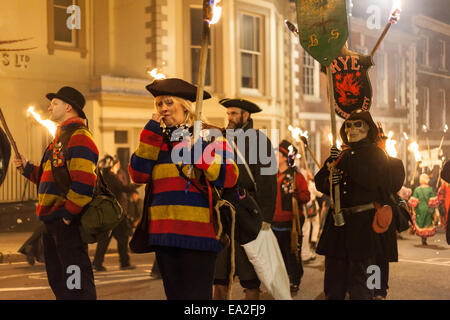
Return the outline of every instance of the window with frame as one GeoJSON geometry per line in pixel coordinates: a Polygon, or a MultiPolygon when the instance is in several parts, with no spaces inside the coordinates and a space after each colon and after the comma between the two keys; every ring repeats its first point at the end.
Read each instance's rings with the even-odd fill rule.
{"type": "Polygon", "coordinates": [[[378,107],[385,107],[388,103],[387,98],[388,96],[386,70],[386,56],[384,52],[380,52],[375,55],[375,59],[376,81],[377,84],[376,89],[376,99],[378,107]]]}
{"type": "Polygon", "coordinates": [[[53,8],[54,16],[53,14],[54,26],[54,40],[77,48],[77,34],[76,29],[69,29],[67,26],[67,21],[70,17],[70,13],[67,13],[67,8],[73,5],[77,5],[77,0],[53,0],[53,8]]]}
{"type": "Polygon", "coordinates": [[[48,50],[49,54],[54,54],[55,49],[76,51],[80,51],[82,57],[84,58],[87,54],[86,43],[86,32],[84,24],[85,19],[84,15],[85,11],[85,0],[47,0],[48,50]],[[66,12],[70,6],[76,6],[72,11],[66,12]],[[69,28],[68,23],[72,24],[73,28],[69,28]]]}
{"type": "MultiPolygon", "coordinates": [[[[200,60],[201,46],[202,39],[203,17],[203,12],[202,8],[191,7],[189,15],[190,15],[190,45],[191,67],[191,80],[193,84],[198,84],[198,76],[200,60]]],[[[208,46],[208,54],[206,71],[205,76],[205,86],[211,86],[211,69],[212,47],[210,42],[208,46]]]]}
{"type": "Polygon", "coordinates": [[[443,130],[446,124],[447,124],[447,120],[446,99],[446,92],[444,89],[440,89],[439,91],[441,111],[441,117],[442,121],[441,123],[441,127],[443,130]]]}
{"type": "Polygon", "coordinates": [[[302,86],[303,90],[303,94],[309,96],[315,96],[316,91],[315,84],[315,60],[308,52],[304,51],[303,52],[303,82],[302,86]]]}
{"type": "Polygon", "coordinates": [[[262,86],[261,80],[262,70],[262,39],[261,35],[262,23],[262,17],[245,13],[239,13],[240,35],[240,43],[241,75],[241,87],[251,89],[260,89],[262,86]]]}
{"type": "Polygon", "coordinates": [[[395,106],[399,106],[401,107],[406,105],[406,63],[400,54],[395,54],[394,58],[395,64],[395,81],[394,85],[395,90],[395,94],[394,98],[395,106]]]}
{"type": "Polygon", "coordinates": [[[446,41],[444,40],[440,40],[441,47],[440,54],[440,69],[442,70],[446,70],[446,41]]]}
{"type": "Polygon", "coordinates": [[[423,101],[422,108],[422,125],[424,125],[430,128],[430,113],[429,106],[430,108],[429,101],[429,88],[425,87],[423,89],[422,87],[422,92],[423,98],[422,96],[423,101]]]}
{"type": "Polygon", "coordinates": [[[417,50],[417,60],[420,65],[428,66],[429,64],[429,39],[425,37],[423,37],[418,41],[417,50]]]}

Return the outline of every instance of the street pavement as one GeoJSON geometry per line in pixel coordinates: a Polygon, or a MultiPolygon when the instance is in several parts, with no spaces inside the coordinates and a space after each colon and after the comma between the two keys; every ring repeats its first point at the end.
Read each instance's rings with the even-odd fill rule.
{"type": "MultiPolygon", "coordinates": [[[[428,240],[429,246],[422,246],[420,238],[403,232],[404,239],[398,241],[399,247],[399,263],[390,263],[390,287],[388,299],[395,300],[450,300],[450,247],[445,240],[445,235],[441,232],[428,240]]],[[[111,253],[107,254],[105,260],[106,272],[94,272],[98,299],[103,300],[166,300],[161,279],[151,279],[150,274],[154,259],[154,254],[131,254],[131,261],[137,268],[133,270],[120,270],[118,256],[115,252],[116,241],[112,239],[111,246],[111,253]]],[[[44,265],[40,262],[31,267],[27,262],[13,259],[0,264],[0,300],[54,300],[53,294],[48,286],[44,265]]],[[[317,256],[316,260],[309,263],[304,264],[304,274],[299,292],[293,300],[322,300],[324,260],[323,256],[317,256]]],[[[244,293],[237,278],[233,285],[232,296],[234,300],[240,300],[244,298],[244,293]]],[[[272,298],[263,287],[262,300],[271,300],[272,298]]],[[[96,245],[90,247],[91,259],[96,245]]]]}

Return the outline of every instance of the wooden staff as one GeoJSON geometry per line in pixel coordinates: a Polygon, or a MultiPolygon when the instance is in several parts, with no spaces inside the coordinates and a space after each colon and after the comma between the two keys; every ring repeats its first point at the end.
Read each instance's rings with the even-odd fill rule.
{"type": "MultiPolygon", "coordinates": [[[[199,67],[198,78],[198,82],[196,102],[195,119],[197,121],[201,121],[203,100],[205,81],[207,64],[208,54],[208,48],[210,40],[210,29],[208,20],[210,21],[212,18],[212,9],[209,0],[203,0],[203,23],[202,36],[199,67]]],[[[199,135],[200,128],[194,135],[196,140],[199,135]]]]}
{"type": "Polygon", "coordinates": [[[392,14],[388,22],[383,31],[372,50],[371,55],[373,57],[375,53],[387,34],[387,33],[392,25],[393,24],[397,23],[398,20],[400,16],[400,9],[396,9],[392,14]]]}
{"type": "Polygon", "coordinates": [[[310,147],[307,142],[306,137],[301,136],[300,138],[304,145],[305,146],[312,157],[314,161],[318,168],[320,168],[320,164],[311,148],[310,147]]]}
{"type": "MultiPolygon", "coordinates": [[[[329,101],[330,113],[331,127],[332,139],[332,143],[333,147],[337,147],[336,144],[336,131],[337,133],[336,124],[336,118],[334,102],[334,91],[332,74],[331,67],[329,66],[327,67],[328,85],[329,101]]],[[[341,213],[340,198],[340,191],[339,184],[333,185],[331,180],[330,182],[330,196],[332,196],[333,194],[331,191],[334,189],[334,211],[333,215],[334,217],[334,222],[335,226],[342,226],[345,224],[342,212],[341,213]]],[[[335,169],[333,166],[329,175],[332,176],[335,169]]],[[[333,197],[330,198],[333,199],[333,197]]]]}
{"type": "MultiPolygon", "coordinates": [[[[12,146],[14,151],[17,158],[21,159],[21,157],[16,144],[12,135],[7,125],[6,120],[2,112],[1,107],[0,110],[0,119],[2,123],[8,138],[12,146]]],[[[21,165],[19,169],[21,171],[19,172],[23,172],[24,168],[22,164],[21,165]]]]}

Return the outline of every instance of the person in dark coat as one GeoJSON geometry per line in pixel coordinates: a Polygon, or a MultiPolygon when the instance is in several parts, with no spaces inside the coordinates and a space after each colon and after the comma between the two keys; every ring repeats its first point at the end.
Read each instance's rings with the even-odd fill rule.
{"type": "MultiPolygon", "coordinates": [[[[218,102],[226,108],[229,122],[227,127],[226,138],[235,147],[235,157],[239,170],[238,180],[234,188],[224,190],[223,198],[233,203],[236,209],[236,224],[244,223],[239,220],[239,216],[249,216],[243,212],[249,209],[245,203],[249,203],[251,198],[255,200],[262,222],[255,222],[251,232],[236,233],[235,258],[236,269],[235,274],[239,276],[241,286],[245,289],[247,300],[259,300],[259,292],[260,282],[254,269],[241,245],[255,239],[261,228],[269,229],[275,212],[277,189],[277,161],[271,141],[262,131],[253,129],[253,121],[251,114],[263,111],[255,104],[245,99],[224,99],[218,102]],[[245,143],[239,139],[245,135],[255,138],[246,138],[245,143]],[[261,156],[268,156],[267,161],[263,163],[261,156]],[[233,137],[233,132],[238,133],[240,128],[244,131],[233,137]],[[244,159],[247,164],[253,178],[249,175],[244,159]],[[261,146],[266,141],[266,148],[262,151],[261,146]]],[[[230,270],[230,245],[219,253],[216,263],[216,271],[214,283],[214,300],[225,300],[228,287],[228,281],[230,270]]]]}
{"type": "Polygon", "coordinates": [[[120,263],[120,269],[124,270],[136,268],[130,264],[130,257],[128,251],[128,241],[132,230],[132,226],[128,217],[126,209],[128,204],[128,199],[127,195],[136,191],[138,185],[132,184],[125,185],[117,174],[120,167],[120,163],[118,159],[107,155],[100,161],[103,177],[107,186],[114,195],[124,210],[125,219],[123,219],[112,231],[110,236],[108,232],[102,235],[97,244],[93,265],[96,271],[106,271],[106,269],[103,265],[104,258],[111,239],[113,236],[117,241],[117,245],[120,263]]]}
{"type": "MultiPolygon", "coordinates": [[[[324,290],[326,298],[330,300],[343,300],[349,291],[350,299],[363,300],[372,300],[373,292],[367,285],[368,273],[368,267],[374,264],[377,251],[377,235],[373,229],[372,224],[375,214],[375,201],[381,205],[385,204],[390,200],[384,190],[390,190],[390,177],[388,171],[389,165],[386,153],[377,146],[378,130],[369,112],[358,110],[351,113],[340,129],[340,135],[346,147],[341,153],[336,147],[331,147],[331,155],[316,175],[315,180],[317,190],[326,194],[330,194],[330,169],[334,167],[332,179],[333,184],[339,184],[340,190],[340,205],[345,222],[343,226],[336,226],[332,209],[327,216],[322,234],[320,238],[316,252],[325,256],[324,290]]],[[[337,201],[333,195],[334,204],[337,201]]]]}
{"type": "Polygon", "coordinates": [[[0,126],[0,186],[1,186],[6,177],[7,172],[11,155],[11,146],[8,139],[6,134],[2,129],[0,126]]]}

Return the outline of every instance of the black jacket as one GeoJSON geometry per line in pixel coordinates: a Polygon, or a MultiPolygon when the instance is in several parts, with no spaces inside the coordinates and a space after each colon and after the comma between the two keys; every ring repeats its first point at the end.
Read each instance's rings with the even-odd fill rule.
{"type": "Polygon", "coordinates": [[[8,139],[6,133],[5,134],[0,126],[0,187],[6,177],[6,175],[11,155],[11,147],[8,139]]]}
{"type": "MultiPolygon", "coordinates": [[[[383,204],[389,203],[389,192],[392,188],[387,154],[375,144],[366,139],[359,142],[350,144],[350,148],[343,151],[337,165],[338,169],[343,170],[343,175],[340,183],[341,209],[376,202],[383,204]]],[[[324,255],[336,257],[348,257],[352,259],[365,259],[376,256],[379,247],[377,243],[377,234],[373,231],[372,226],[375,210],[371,209],[363,212],[344,214],[345,226],[335,227],[331,211],[327,216],[323,232],[318,244],[317,253],[324,255]]],[[[328,195],[330,194],[328,163],[332,161],[330,157],[315,177],[315,181],[317,190],[328,195]]]]}
{"type": "Polygon", "coordinates": [[[127,195],[132,193],[137,190],[137,185],[133,184],[124,184],[119,177],[119,176],[111,172],[109,167],[102,170],[102,175],[104,179],[106,184],[110,190],[114,195],[122,207],[125,214],[127,214],[128,199],[127,195]]]}
{"type": "MultiPolygon", "coordinates": [[[[243,162],[239,160],[237,152],[234,152],[235,160],[239,170],[239,175],[238,180],[234,188],[224,190],[223,198],[233,203],[236,210],[236,223],[241,225],[242,227],[236,229],[236,237],[241,244],[246,243],[256,238],[261,226],[262,221],[271,223],[275,212],[277,191],[277,164],[274,150],[271,142],[267,136],[259,130],[255,130],[256,134],[256,141],[246,138],[245,144],[239,144],[235,137],[234,141],[241,154],[245,159],[255,180],[256,189],[251,179],[243,162]],[[266,156],[265,163],[261,162],[259,151],[260,142],[263,143],[266,141],[266,156]],[[252,212],[256,206],[261,215],[257,219],[247,212],[252,212]],[[238,191],[241,195],[244,192],[250,195],[240,199],[238,197],[238,191]],[[242,230],[247,230],[246,234],[242,234],[242,230]],[[268,170],[270,166],[274,166],[272,169],[268,170]],[[250,155],[250,144],[252,148],[250,155]],[[252,198],[256,202],[255,206],[252,198]]],[[[245,133],[250,134],[249,129],[253,129],[253,123],[251,118],[243,129],[245,133]]],[[[232,146],[232,141],[234,137],[225,136],[232,146]]]]}
{"type": "MultiPolygon", "coordinates": [[[[263,220],[271,224],[275,210],[277,191],[277,162],[272,144],[269,138],[261,130],[255,130],[257,134],[257,140],[255,144],[248,138],[245,144],[245,150],[237,143],[236,145],[248,164],[251,172],[255,180],[257,191],[256,191],[253,183],[242,161],[239,161],[237,153],[235,151],[235,158],[239,171],[239,175],[236,187],[242,188],[246,190],[253,196],[260,207],[263,220]],[[260,141],[267,141],[266,152],[268,163],[262,163],[259,156],[260,152],[260,141]],[[271,165],[275,166],[273,170],[268,170],[271,165]],[[250,154],[250,145],[252,145],[252,154],[250,154]],[[266,173],[270,171],[274,171],[269,174],[266,173]],[[252,158],[257,155],[255,159],[252,158]]],[[[243,132],[248,132],[249,129],[253,129],[253,123],[251,118],[245,127],[243,132]]]]}

